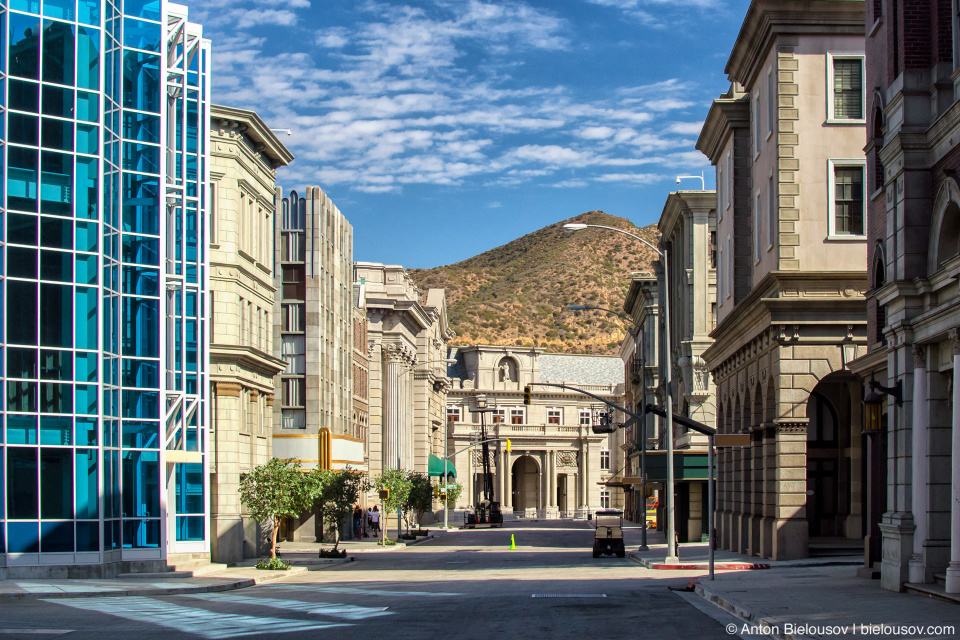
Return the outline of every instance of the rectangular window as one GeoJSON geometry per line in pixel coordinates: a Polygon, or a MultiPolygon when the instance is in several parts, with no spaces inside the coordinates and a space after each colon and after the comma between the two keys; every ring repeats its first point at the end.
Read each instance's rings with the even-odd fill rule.
{"type": "Polygon", "coordinates": [[[302,378],[284,378],[282,381],[282,402],[284,406],[301,407],[305,405],[305,386],[302,378]]]}
{"type": "Polygon", "coordinates": [[[760,246],[761,224],[761,198],[759,190],[755,195],[754,210],[754,220],[753,239],[754,257],[755,261],[760,261],[760,246]]]}
{"type": "Polygon", "coordinates": [[[305,411],[301,410],[292,410],[284,409],[282,412],[282,420],[281,427],[284,429],[305,429],[306,426],[305,411]]]}
{"type": "Polygon", "coordinates": [[[731,297],[733,289],[734,281],[733,268],[734,264],[733,259],[733,254],[732,239],[729,234],[727,237],[727,254],[726,277],[727,281],[725,284],[725,294],[727,298],[731,297]]]}
{"type": "Polygon", "coordinates": [[[288,365],[284,373],[290,375],[305,375],[305,337],[302,335],[284,335],[282,338],[282,351],[281,356],[283,360],[287,361],[288,365]]]}
{"type": "Polygon", "coordinates": [[[493,424],[500,424],[505,423],[506,419],[504,409],[494,409],[491,414],[493,424]]]}
{"type": "Polygon", "coordinates": [[[717,283],[718,297],[721,301],[724,297],[724,284],[725,274],[724,251],[722,246],[720,246],[718,252],[717,283]]]}
{"type": "Polygon", "coordinates": [[[755,155],[759,155],[761,148],[761,143],[760,139],[761,131],[760,117],[761,113],[760,108],[759,88],[758,93],[754,99],[754,106],[752,115],[753,121],[753,126],[754,148],[755,155]]]}
{"type": "Polygon", "coordinates": [[[600,504],[601,508],[606,509],[610,509],[610,493],[609,489],[601,489],[600,494],[600,504]]]}
{"type": "Polygon", "coordinates": [[[768,203],[769,207],[768,228],[768,236],[767,241],[768,249],[773,247],[775,243],[778,227],[778,213],[776,186],[772,175],[768,177],[768,203]]]}
{"type": "Polygon", "coordinates": [[[768,72],[767,83],[767,128],[768,134],[772,134],[774,130],[777,117],[778,104],[777,89],[777,79],[776,70],[772,70],[768,72]]]}
{"type": "Polygon", "coordinates": [[[453,406],[448,406],[446,414],[447,416],[447,423],[452,422],[457,423],[461,422],[461,407],[453,406]]]}
{"type": "Polygon", "coordinates": [[[592,422],[591,411],[588,409],[582,409],[578,411],[579,423],[580,426],[591,426],[592,422]]]}
{"type": "Polygon", "coordinates": [[[865,110],[864,75],[864,59],[863,55],[843,56],[833,56],[828,54],[829,63],[828,68],[828,103],[829,109],[828,120],[835,121],[863,122],[865,110]]]}
{"type": "Polygon", "coordinates": [[[953,0],[953,9],[952,26],[954,55],[954,68],[960,68],[960,0],[953,0]]]}
{"type": "Polygon", "coordinates": [[[610,470],[611,466],[611,458],[609,450],[602,450],[600,453],[600,469],[606,471],[610,470]]]}
{"type": "Polygon", "coordinates": [[[845,236],[864,236],[865,203],[864,194],[864,182],[865,164],[861,162],[848,164],[830,161],[832,172],[830,202],[832,209],[830,235],[845,236]]]}
{"type": "Polygon", "coordinates": [[[525,413],[524,409],[520,408],[514,408],[510,410],[510,416],[511,424],[516,425],[521,425],[525,423],[525,413]]]}
{"type": "Polygon", "coordinates": [[[219,243],[217,234],[219,225],[218,224],[218,183],[214,182],[210,182],[210,189],[209,217],[210,221],[210,243],[215,244],[219,243]]]}
{"type": "Polygon", "coordinates": [[[725,208],[729,209],[732,205],[733,198],[735,197],[734,190],[734,172],[732,152],[727,152],[727,171],[726,173],[727,187],[724,194],[726,199],[725,208]]]}
{"type": "Polygon", "coordinates": [[[722,220],[723,214],[723,205],[725,202],[724,185],[725,187],[724,178],[724,172],[723,165],[722,163],[718,165],[717,170],[716,184],[718,193],[717,195],[718,207],[718,220],[722,220]]]}
{"type": "Polygon", "coordinates": [[[551,408],[547,410],[547,424],[556,425],[560,425],[562,422],[562,410],[559,408],[551,408]]]}

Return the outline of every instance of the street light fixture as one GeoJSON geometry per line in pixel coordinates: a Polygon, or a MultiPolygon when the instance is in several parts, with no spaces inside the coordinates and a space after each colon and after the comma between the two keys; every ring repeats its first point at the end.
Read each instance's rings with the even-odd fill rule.
{"type": "Polygon", "coordinates": [[[698,176],[694,175],[682,176],[676,176],[676,184],[680,184],[682,180],[687,179],[697,179],[701,181],[701,190],[705,190],[705,180],[703,172],[698,176]]]}
{"type": "MultiPolygon", "coordinates": [[[[444,530],[447,530],[448,524],[448,512],[449,508],[446,488],[449,483],[448,470],[449,454],[448,447],[448,436],[450,428],[450,424],[448,420],[444,432],[444,471],[443,475],[444,491],[444,530]]],[[[449,366],[458,362],[456,358],[449,358],[442,361],[449,366]]]]}
{"type": "Polygon", "coordinates": [[[641,237],[615,227],[578,223],[566,223],[562,228],[566,234],[589,228],[597,228],[617,232],[637,240],[651,248],[662,260],[664,272],[663,285],[663,299],[665,330],[664,335],[665,371],[667,450],[667,552],[666,563],[674,563],[678,561],[676,546],[675,525],[675,504],[674,493],[675,487],[672,399],[672,370],[670,336],[669,293],[669,266],[666,246],[661,250],[641,237]]]}

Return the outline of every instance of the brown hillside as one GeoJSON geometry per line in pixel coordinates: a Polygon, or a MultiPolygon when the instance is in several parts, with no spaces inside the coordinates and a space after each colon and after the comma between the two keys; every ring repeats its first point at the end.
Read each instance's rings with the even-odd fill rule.
{"type": "Polygon", "coordinates": [[[457,333],[453,345],[492,344],[538,346],[554,352],[613,354],[624,337],[624,325],[617,317],[600,312],[569,312],[565,307],[569,304],[582,304],[620,311],[634,271],[651,271],[655,254],[651,249],[624,235],[604,230],[587,229],[568,236],[560,229],[567,221],[618,227],[656,244],[655,225],[637,228],[628,220],[594,210],[546,227],[501,246],[455,264],[427,269],[410,269],[409,274],[421,288],[445,288],[450,324],[457,333]]]}

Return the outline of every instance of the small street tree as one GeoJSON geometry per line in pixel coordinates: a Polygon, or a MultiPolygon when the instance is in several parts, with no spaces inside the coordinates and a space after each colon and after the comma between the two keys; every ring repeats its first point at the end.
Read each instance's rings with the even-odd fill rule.
{"type": "Polygon", "coordinates": [[[384,520],[383,526],[384,540],[387,536],[389,512],[399,509],[406,501],[411,488],[411,484],[406,471],[399,469],[387,469],[374,479],[374,484],[376,491],[389,490],[389,499],[382,500],[383,510],[382,516],[384,520]]]}
{"type": "Polygon", "coordinates": [[[270,553],[270,558],[276,558],[276,550],[277,536],[282,518],[298,516],[310,508],[318,488],[316,484],[317,480],[309,478],[299,470],[299,466],[290,459],[273,459],[255,468],[240,478],[240,496],[243,503],[258,522],[263,523],[269,522],[272,527],[270,553]]]}
{"type": "Polygon", "coordinates": [[[415,526],[419,527],[424,513],[431,509],[433,497],[432,495],[433,489],[429,477],[423,473],[417,472],[411,472],[407,475],[410,482],[410,489],[407,499],[404,504],[404,512],[409,515],[408,520],[408,532],[410,527],[409,521],[412,519],[415,526]]]}
{"type": "Polygon", "coordinates": [[[340,529],[344,520],[351,516],[361,494],[369,490],[370,484],[364,478],[362,472],[348,468],[343,470],[323,470],[315,472],[321,475],[320,488],[316,503],[320,511],[325,524],[330,524],[334,529],[334,551],[338,550],[341,536],[340,529]]]}
{"type": "Polygon", "coordinates": [[[462,485],[456,483],[454,484],[447,484],[446,497],[445,505],[449,508],[455,508],[458,500],[462,493],[462,485]]]}

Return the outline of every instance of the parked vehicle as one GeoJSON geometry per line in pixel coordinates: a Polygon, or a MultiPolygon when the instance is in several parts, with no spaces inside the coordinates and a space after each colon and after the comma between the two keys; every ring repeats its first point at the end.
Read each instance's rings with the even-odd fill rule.
{"type": "Polygon", "coordinates": [[[602,510],[595,513],[595,535],[593,549],[593,557],[597,559],[601,555],[615,555],[620,558],[625,557],[625,547],[623,537],[623,512],[619,510],[602,510]]]}

